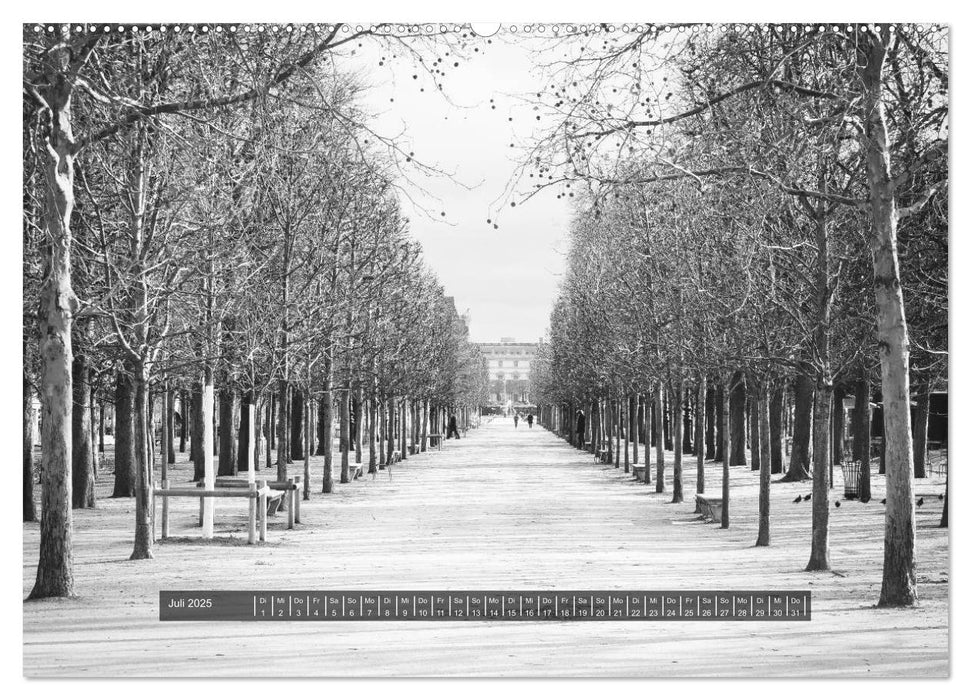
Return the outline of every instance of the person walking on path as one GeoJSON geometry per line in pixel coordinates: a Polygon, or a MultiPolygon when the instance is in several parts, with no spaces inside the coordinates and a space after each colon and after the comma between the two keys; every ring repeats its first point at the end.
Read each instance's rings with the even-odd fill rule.
{"type": "Polygon", "coordinates": [[[527,415],[526,420],[528,425],[530,429],[533,427],[534,417],[531,413],[527,415]]]}
{"type": "Polygon", "coordinates": [[[518,428],[519,419],[519,414],[515,413],[513,418],[514,420],[514,428],[518,428]]]}
{"type": "Polygon", "coordinates": [[[459,432],[457,426],[457,421],[455,415],[450,416],[448,423],[447,435],[447,439],[451,439],[454,434],[455,439],[460,439],[459,432]]]}
{"type": "Polygon", "coordinates": [[[580,450],[584,448],[585,434],[585,416],[582,410],[578,410],[577,414],[576,423],[577,446],[580,450]]]}

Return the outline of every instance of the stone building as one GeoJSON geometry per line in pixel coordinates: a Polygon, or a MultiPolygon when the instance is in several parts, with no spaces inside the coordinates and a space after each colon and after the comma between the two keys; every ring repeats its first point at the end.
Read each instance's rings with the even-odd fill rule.
{"type": "Polygon", "coordinates": [[[517,342],[515,338],[504,337],[495,343],[480,343],[479,347],[488,364],[490,392],[490,407],[506,409],[532,405],[530,381],[530,372],[538,347],[538,343],[517,342]]]}

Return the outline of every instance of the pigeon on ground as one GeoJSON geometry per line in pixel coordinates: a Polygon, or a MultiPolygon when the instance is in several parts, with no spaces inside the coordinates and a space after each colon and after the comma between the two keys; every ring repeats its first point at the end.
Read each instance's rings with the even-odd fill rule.
{"type": "Polygon", "coordinates": [[[803,499],[801,495],[799,495],[794,499],[793,503],[800,503],[803,499]]]}
{"type": "Polygon", "coordinates": [[[917,507],[921,507],[924,503],[923,496],[916,501],[916,505],[917,507]]]}
{"type": "Polygon", "coordinates": [[[944,495],[943,494],[939,494],[938,498],[939,500],[943,500],[944,499],[944,495]]]}
{"type": "Polygon", "coordinates": [[[810,493],[803,498],[803,500],[807,501],[811,500],[812,496],[812,494],[810,493]]]}
{"type": "Polygon", "coordinates": [[[835,503],[835,507],[838,508],[841,506],[841,502],[837,500],[835,503]]]}
{"type": "Polygon", "coordinates": [[[881,500],[881,504],[885,505],[886,504],[886,500],[888,500],[885,498],[881,500]]]}

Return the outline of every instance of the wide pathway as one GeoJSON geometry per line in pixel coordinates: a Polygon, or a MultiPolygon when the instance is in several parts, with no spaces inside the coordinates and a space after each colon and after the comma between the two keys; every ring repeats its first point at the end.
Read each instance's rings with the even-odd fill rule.
{"type": "MultiPolygon", "coordinates": [[[[947,536],[931,526],[940,511],[921,513],[922,607],[905,611],[875,610],[882,553],[882,511],[850,503],[833,516],[833,560],[839,574],[802,572],[808,556],[810,508],[791,504],[794,495],[810,486],[773,484],[774,546],[755,549],[755,476],[745,467],[733,471],[734,523],[729,531],[698,520],[691,502],[677,505],[619,470],[599,465],[542,429],[498,419],[443,449],[408,459],[388,473],[339,486],[332,496],[319,495],[320,463],[314,458],[314,497],[303,509],[303,524],[290,533],[274,521],[265,546],[246,547],[244,507],[219,506],[216,542],[198,542],[197,506],[183,499],[173,515],[173,541],[157,544],[155,561],[130,562],[132,502],[103,498],[98,511],[76,514],[76,571],[79,600],[24,603],[24,667],[27,675],[324,675],[613,675],[618,676],[731,675],[944,675],[947,671],[947,536]],[[814,596],[814,620],[808,623],[654,622],[396,622],[158,623],[158,590],[179,588],[340,589],[641,589],[810,588],[814,596]]],[[[27,525],[24,537],[24,594],[32,585],[37,548],[37,525],[27,525]]],[[[720,466],[709,464],[709,490],[718,491],[720,466]]],[[[694,470],[686,468],[686,493],[692,501],[694,470]]],[[[180,466],[174,480],[191,476],[187,466],[180,466]]]]}

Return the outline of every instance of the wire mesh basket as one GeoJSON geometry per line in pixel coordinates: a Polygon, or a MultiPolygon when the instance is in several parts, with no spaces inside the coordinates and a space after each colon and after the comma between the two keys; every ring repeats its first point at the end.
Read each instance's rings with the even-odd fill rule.
{"type": "Polygon", "coordinates": [[[859,491],[861,464],[861,461],[851,461],[841,464],[844,486],[844,499],[855,499],[859,497],[859,491]]]}

